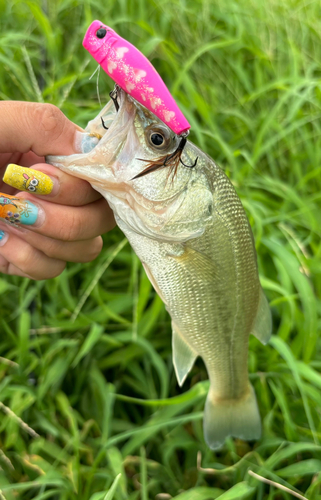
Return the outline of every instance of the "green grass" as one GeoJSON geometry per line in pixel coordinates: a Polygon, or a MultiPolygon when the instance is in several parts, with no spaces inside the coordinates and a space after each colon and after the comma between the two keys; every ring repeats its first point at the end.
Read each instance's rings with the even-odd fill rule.
{"type": "MultiPolygon", "coordinates": [[[[41,283],[2,275],[0,279],[0,500],[71,500],[169,500],[251,499],[264,500],[294,499],[290,494],[249,475],[248,470],[297,492],[311,500],[321,500],[321,342],[319,337],[321,302],[321,201],[321,7],[319,1],[289,0],[157,0],[93,0],[64,0],[36,1],[0,0],[0,98],[51,102],[60,106],[68,117],[83,126],[99,111],[95,79],[88,81],[96,66],[81,46],[83,34],[92,20],[100,18],[137,46],[152,60],[192,125],[191,139],[220,164],[232,179],[248,213],[255,237],[261,281],[273,309],[273,341],[265,347],[251,337],[249,357],[250,376],[256,391],[263,424],[263,438],[256,443],[229,440],[220,452],[214,453],[205,446],[202,431],[202,412],[208,385],[205,367],[199,359],[181,390],[177,385],[172,367],[170,320],[159,298],[155,295],[139,262],[118,229],[104,236],[106,246],[96,261],[85,265],[71,264],[61,276],[41,283]],[[196,466],[199,451],[203,469],[196,466]]],[[[101,98],[105,103],[113,82],[101,73],[99,86],[101,98]]]]}

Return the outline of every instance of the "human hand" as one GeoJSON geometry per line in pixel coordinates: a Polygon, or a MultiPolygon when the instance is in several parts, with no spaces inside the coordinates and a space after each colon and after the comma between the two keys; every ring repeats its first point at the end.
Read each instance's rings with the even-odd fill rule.
{"type": "Polygon", "coordinates": [[[67,155],[83,151],[81,144],[88,143],[88,135],[66,118],[60,110],[53,105],[11,101],[1,101],[0,106],[0,174],[3,174],[8,164],[16,164],[33,169],[20,169],[14,166],[9,167],[5,176],[6,182],[10,181],[11,187],[0,181],[0,272],[39,280],[55,277],[63,271],[67,262],[87,262],[93,260],[100,253],[102,246],[102,239],[100,235],[114,227],[115,223],[112,211],[105,200],[85,181],[69,175],[50,165],[43,163],[46,155],[67,155]]]}

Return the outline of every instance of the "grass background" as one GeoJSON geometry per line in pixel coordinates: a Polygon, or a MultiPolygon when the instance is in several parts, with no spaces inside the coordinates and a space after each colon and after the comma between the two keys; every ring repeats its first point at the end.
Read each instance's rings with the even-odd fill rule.
{"type": "MultiPolygon", "coordinates": [[[[257,443],[228,440],[222,451],[214,453],[205,446],[202,431],[202,412],[208,385],[205,367],[199,359],[181,391],[177,385],[172,367],[170,321],[159,298],[154,293],[139,262],[118,228],[105,236],[105,247],[96,261],[85,265],[70,265],[60,277],[38,283],[21,278],[0,276],[0,499],[69,500],[139,500],[282,499],[294,498],[288,493],[251,477],[249,469],[312,500],[321,500],[321,393],[320,320],[321,262],[320,257],[321,189],[321,7],[319,1],[291,0],[108,0],[58,0],[38,1],[0,0],[0,98],[50,102],[59,106],[69,118],[83,126],[99,111],[95,79],[88,81],[97,65],[80,45],[89,22],[99,18],[137,46],[154,63],[192,125],[191,139],[212,156],[231,177],[246,209],[255,235],[261,280],[273,312],[274,336],[266,347],[251,337],[249,357],[250,377],[255,388],[263,423],[263,438],[257,443]],[[201,453],[203,468],[197,466],[197,452],[201,453]]],[[[101,73],[99,87],[103,104],[113,83],[101,73]]]]}

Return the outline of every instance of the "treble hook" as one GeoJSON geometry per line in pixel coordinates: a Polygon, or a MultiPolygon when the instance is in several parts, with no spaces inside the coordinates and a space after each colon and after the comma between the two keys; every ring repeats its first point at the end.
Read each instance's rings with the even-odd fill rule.
{"type": "Polygon", "coordinates": [[[187,165],[182,161],[181,156],[182,153],[187,141],[187,135],[183,135],[185,136],[182,136],[181,140],[176,150],[171,155],[167,156],[165,160],[163,166],[167,166],[168,161],[169,161],[178,155],[179,155],[179,162],[184,166],[187,168],[193,168],[197,165],[198,157],[197,157],[192,165],[187,165]]]}
{"type": "Polygon", "coordinates": [[[101,120],[103,128],[107,130],[108,130],[108,127],[106,127],[102,116],[101,115],[101,120]]]}
{"type": "MultiPolygon", "coordinates": [[[[119,109],[119,105],[117,100],[118,92],[118,87],[116,84],[114,88],[109,94],[110,98],[112,99],[115,106],[117,113],[119,109]]],[[[101,117],[101,122],[104,129],[108,130],[108,127],[106,127],[102,116],[101,117]]]]}
{"type": "Polygon", "coordinates": [[[119,105],[117,100],[118,92],[118,87],[116,84],[115,87],[109,94],[110,98],[113,100],[117,113],[119,109],[119,105]]]}
{"type": "Polygon", "coordinates": [[[192,165],[186,165],[181,159],[182,153],[187,141],[187,137],[188,133],[185,133],[180,136],[181,139],[177,148],[174,152],[169,155],[160,158],[150,162],[144,159],[138,158],[138,160],[143,161],[148,163],[148,167],[131,179],[132,180],[142,177],[148,174],[164,167],[170,166],[171,168],[170,172],[173,172],[173,178],[175,177],[179,163],[188,168],[193,168],[197,165],[198,157],[197,157],[192,165]],[[172,166],[170,163],[172,160],[172,166]]]}
{"type": "Polygon", "coordinates": [[[197,156],[193,164],[191,165],[187,165],[183,162],[181,158],[179,159],[181,160],[179,160],[181,164],[187,168],[194,168],[197,164],[198,158],[197,156]]]}

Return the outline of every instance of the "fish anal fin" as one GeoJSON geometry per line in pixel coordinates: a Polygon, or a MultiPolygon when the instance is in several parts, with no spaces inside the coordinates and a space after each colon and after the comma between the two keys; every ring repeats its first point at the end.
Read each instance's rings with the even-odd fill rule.
{"type": "Polygon", "coordinates": [[[177,328],[172,321],[172,330],[173,334],[172,338],[173,360],[174,367],[177,379],[179,385],[182,386],[196,359],[198,355],[188,344],[183,337],[179,332],[177,328]]]}
{"type": "Polygon", "coordinates": [[[270,308],[267,300],[262,289],[260,291],[260,295],[257,313],[251,333],[253,335],[263,344],[267,344],[270,339],[272,331],[272,320],[270,308]]]}

